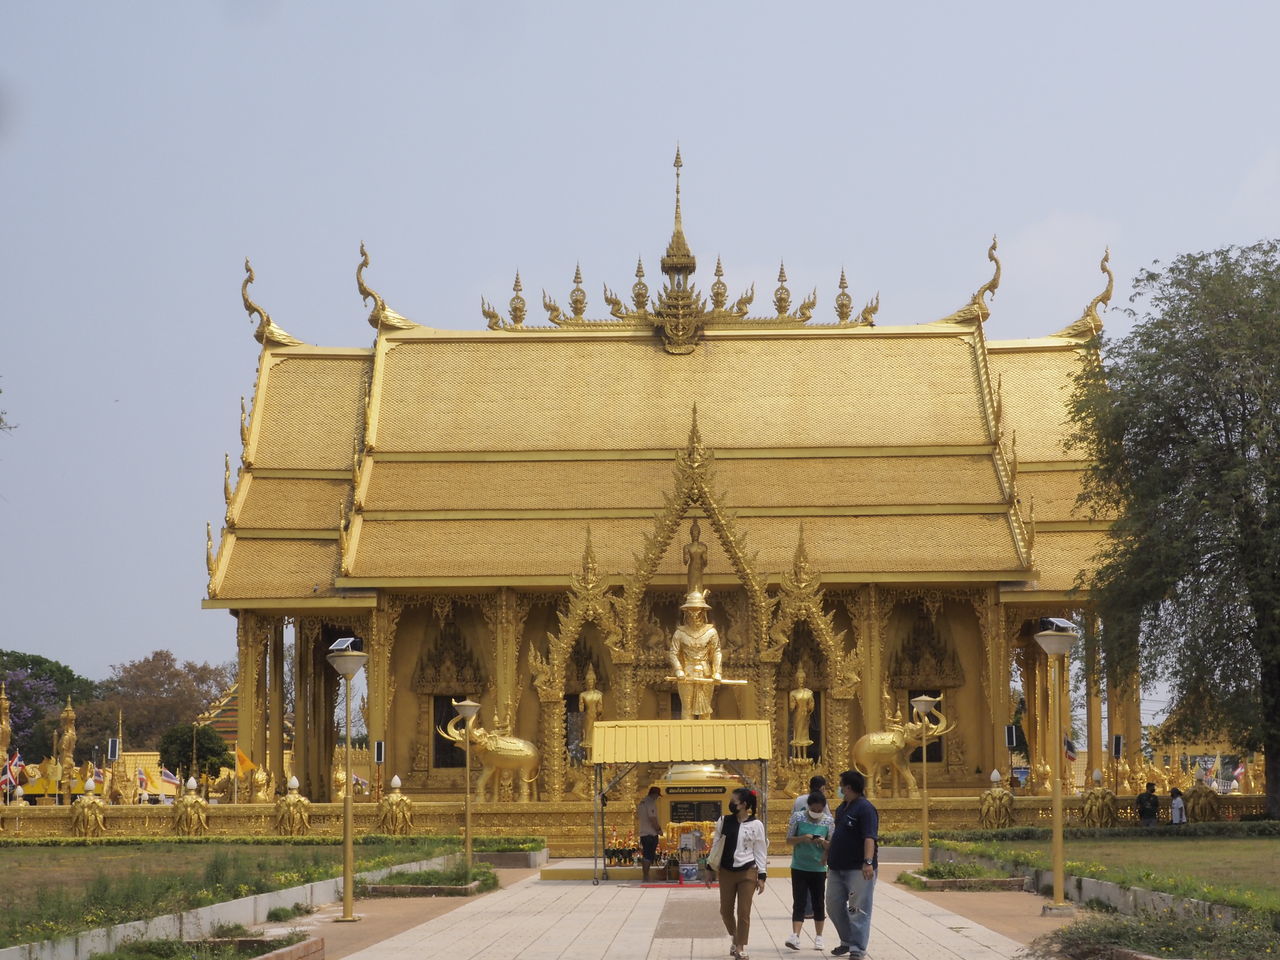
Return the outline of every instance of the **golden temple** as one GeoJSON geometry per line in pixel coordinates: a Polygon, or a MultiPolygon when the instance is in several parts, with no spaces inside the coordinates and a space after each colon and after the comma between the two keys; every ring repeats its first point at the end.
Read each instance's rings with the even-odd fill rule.
{"type": "MultiPolygon", "coordinates": [[[[1075,589],[1108,528],[1074,512],[1084,465],[1064,447],[1072,373],[1088,361],[1113,284],[1105,256],[1106,289],[1050,336],[988,341],[984,328],[1001,273],[994,240],[987,255],[994,274],[952,315],[925,323],[886,323],[878,294],[857,311],[842,272],[825,320],[816,294],[793,298],[782,267],[769,307],[753,315],[754,285],[732,300],[719,259],[706,297],[694,285],[697,260],[683,230],[678,160],[674,227],[660,264],[662,288],[651,293],[640,263],[627,303],[605,287],[605,317],[592,320],[580,269],[563,307],[544,290],[545,325],[532,320],[519,275],[505,313],[482,300],[486,329],[452,331],[416,324],[367,286],[364,246],[356,280],[377,336],[371,348],[310,346],[285,332],[249,297],[250,267],[241,290],[261,347],[251,407],[242,406],[241,467],[225,471],[226,517],[219,543],[209,538],[208,608],[231,610],[238,624],[238,744],[284,790],[286,713],[296,732],[292,765],[306,797],[331,800],[337,678],[324,659],[335,637],[360,636],[369,655],[366,716],[370,740],[386,743],[386,772],[423,800],[462,792],[461,752],[449,731],[453,700],[477,698],[486,735],[530,743],[540,762],[497,772],[502,796],[546,803],[588,797],[584,724],[593,720],[678,719],[682,709],[667,654],[687,588],[681,545],[694,518],[704,530],[707,604],[723,650],[724,675],[748,682],[714,689],[714,717],[771,721],[774,787],[794,792],[815,771],[838,775],[860,735],[884,729],[922,691],[941,696],[948,727],[928,750],[933,792],[975,797],[1010,760],[1004,737],[1022,687],[1034,791],[1048,792],[1047,660],[1032,638],[1039,617],[1077,615],[1086,601],[1075,589]],[[284,703],[285,642],[292,644],[294,707],[284,703]]],[[[1088,769],[1107,766],[1102,745],[1122,733],[1131,769],[1141,766],[1137,678],[1106,678],[1088,662],[1088,769]],[[1108,741],[1101,732],[1101,697],[1110,697],[1108,741]]]]}

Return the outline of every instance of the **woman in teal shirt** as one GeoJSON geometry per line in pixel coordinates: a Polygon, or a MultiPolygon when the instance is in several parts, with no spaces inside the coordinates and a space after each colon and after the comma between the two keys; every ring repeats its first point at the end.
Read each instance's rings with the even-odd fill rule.
{"type": "Polygon", "coordinates": [[[823,938],[826,872],[826,853],[834,826],[834,819],[827,810],[827,801],[821,793],[813,792],[807,798],[805,809],[794,812],[788,824],[786,843],[792,847],[791,878],[793,898],[793,933],[784,941],[787,948],[800,950],[800,935],[805,917],[807,903],[811,902],[816,930],[814,945],[819,952],[826,948],[823,938]]]}

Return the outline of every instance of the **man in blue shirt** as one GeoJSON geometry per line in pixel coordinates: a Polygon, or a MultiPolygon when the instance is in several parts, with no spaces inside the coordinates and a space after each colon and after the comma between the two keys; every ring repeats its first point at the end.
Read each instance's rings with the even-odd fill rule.
{"type": "Polygon", "coordinates": [[[870,933],[873,894],[877,868],[878,812],[865,796],[865,777],[855,769],[840,774],[840,791],[843,801],[834,813],[835,826],[828,851],[827,911],[840,936],[840,943],[831,951],[833,956],[846,956],[858,960],[865,956],[870,933]]]}

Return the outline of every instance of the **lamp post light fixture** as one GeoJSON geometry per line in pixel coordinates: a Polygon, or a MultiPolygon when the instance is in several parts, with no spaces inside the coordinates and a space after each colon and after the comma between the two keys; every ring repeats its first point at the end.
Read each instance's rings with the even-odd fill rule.
{"type": "Polygon", "coordinates": [[[1078,639],[1079,633],[1072,622],[1056,618],[1042,618],[1035,638],[1048,657],[1050,666],[1050,726],[1052,769],[1052,813],[1053,901],[1042,909],[1044,913],[1052,915],[1070,914],[1074,910],[1065,900],[1065,856],[1063,830],[1064,826],[1062,783],[1062,767],[1064,755],[1064,734],[1062,728],[1062,680],[1065,669],[1065,657],[1078,639]]]}
{"type": "Polygon", "coordinates": [[[922,738],[921,749],[922,798],[921,838],[922,848],[922,869],[928,869],[931,864],[929,841],[929,799],[927,777],[928,761],[927,757],[928,737],[928,716],[939,704],[940,698],[922,694],[909,701],[921,727],[922,738]]]}
{"type": "Polygon", "coordinates": [[[363,650],[362,641],[357,638],[344,638],[334,642],[326,658],[330,664],[343,677],[345,694],[345,758],[346,786],[343,811],[343,908],[341,917],[335,918],[337,922],[352,922],[360,919],[353,914],[353,890],[354,886],[353,805],[354,784],[351,765],[351,680],[367,662],[368,656],[363,650]]]}
{"type": "Polygon", "coordinates": [[[468,697],[462,701],[451,701],[459,716],[463,718],[465,729],[464,800],[464,849],[465,881],[468,885],[471,881],[472,863],[471,791],[470,772],[470,752],[472,722],[482,706],[468,697]]]}

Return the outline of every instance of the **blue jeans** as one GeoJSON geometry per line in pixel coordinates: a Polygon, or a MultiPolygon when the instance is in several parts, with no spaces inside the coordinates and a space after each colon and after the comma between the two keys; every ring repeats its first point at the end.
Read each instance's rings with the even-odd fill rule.
{"type": "Polygon", "coordinates": [[[868,881],[863,876],[862,869],[838,870],[833,868],[828,871],[826,894],[827,914],[839,933],[841,945],[849,947],[849,957],[858,958],[865,954],[869,940],[875,875],[868,881]]]}

